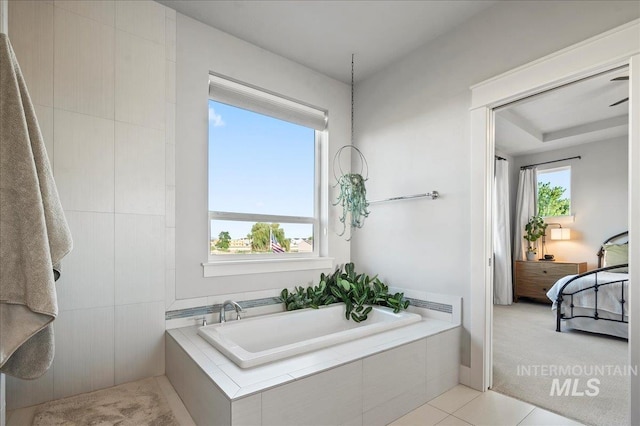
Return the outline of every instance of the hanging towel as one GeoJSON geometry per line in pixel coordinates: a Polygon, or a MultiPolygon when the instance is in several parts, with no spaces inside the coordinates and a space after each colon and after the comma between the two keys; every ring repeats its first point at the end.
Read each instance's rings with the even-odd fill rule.
{"type": "Polygon", "coordinates": [[[45,373],[52,363],[54,350],[52,322],[58,313],[55,287],[55,281],[60,272],[59,263],[72,247],[71,237],[58,196],[44,144],[25,83],[7,35],[0,33],[0,372],[24,379],[34,379],[45,373]]]}

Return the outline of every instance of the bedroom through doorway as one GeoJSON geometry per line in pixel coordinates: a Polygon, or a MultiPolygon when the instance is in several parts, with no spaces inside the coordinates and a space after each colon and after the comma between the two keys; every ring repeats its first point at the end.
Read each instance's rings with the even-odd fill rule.
{"type": "MultiPolygon", "coordinates": [[[[628,229],[629,124],[628,103],[624,99],[629,97],[628,67],[621,67],[508,104],[495,110],[495,165],[493,233],[494,246],[493,371],[493,389],[586,424],[629,424],[629,357],[626,327],[625,285],[622,267],[608,272],[619,282],[600,289],[598,319],[577,318],[569,328],[563,323],[562,332],[556,332],[556,311],[552,310],[554,283],[569,276],[595,270],[604,264],[622,263],[626,239],[607,242],[606,260],[597,256],[604,242],[628,229]],[[530,242],[525,227],[537,217],[545,235],[530,242]],[[536,255],[527,261],[527,251],[534,251],[536,255]],[[616,293],[607,296],[607,291],[614,288],[616,293]]],[[[588,311],[596,312],[593,307],[594,295],[573,303],[588,311]]]]}

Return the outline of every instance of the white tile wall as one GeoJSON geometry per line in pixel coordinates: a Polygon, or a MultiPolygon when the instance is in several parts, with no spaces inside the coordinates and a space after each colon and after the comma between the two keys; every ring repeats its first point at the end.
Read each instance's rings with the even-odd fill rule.
{"type": "Polygon", "coordinates": [[[444,372],[440,374],[434,378],[427,381],[427,390],[426,388],[427,396],[427,400],[431,400],[441,394],[445,391],[455,386],[459,383],[459,375],[457,370],[450,370],[444,372]]]}
{"type": "Polygon", "coordinates": [[[164,373],[165,369],[164,334],[164,314],[165,310],[164,301],[148,303],[115,306],[115,385],[147,377],[160,375],[164,373]]]}
{"type": "Polygon", "coordinates": [[[9,1],[9,22],[11,37],[11,42],[29,90],[30,97],[33,103],[46,106],[53,106],[53,69],[54,47],[54,27],[53,20],[54,8],[51,3],[32,1],[9,1]]]}
{"type": "Polygon", "coordinates": [[[175,10],[173,19],[167,16],[165,22],[165,27],[166,47],[165,51],[167,60],[174,62],[176,62],[176,42],[177,38],[176,33],[176,27],[175,10]]]}
{"type": "Polygon", "coordinates": [[[233,402],[231,405],[231,425],[236,426],[253,426],[261,424],[261,412],[262,408],[261,401],[261,394],[256,394],[233,402]]]}
{"type": "Polygon", "coordinates": [[[55,36],[54,63],[54,107],[113,120],[114,110],[114,28],[97,22],[56,6],[54,16],[55,36]]]}
{"type": "Polygon", "coordinates": [[[229,425],[231,421],[231,408],[229,402],[222,393],[202,372],[190,359],[171,337],[167,337],[166,343],[167,369],[166,374],[173,386],[181,397],[196,424],[201,425],[229,425]]]}
{"type": "Polygon", "coordinates": [[[8,409],[16,409],[68,395],[164,372],[165,280],[173,284],[175,272],[171,258],[173,239],[165,229],[175,227],[175,188],[167,190],[165,176],[167,172],[174,183],[173,147],[167,159],[166,146],[175,144],[175,103],[175,81],[174,66],[167,65],[167,60],[175,61],[175,12],[153,1],[75,0],[35,1],[9,0],[9,16],[12,42],[34,103],[60,195],[71,228],[75,246],[73,252],[63,260],[63,273],[58,285],[59,317],[56,321],[56,354],[54,366],[40,379],[29,381],[7,378],[8,409]],[[171,200],[165,201],[165,191],[173,192],[171,200]]]}
{"type": "Polygon", "coordinates": [[[167,102],[165,105],[166,123],[165,139],[167,144],[174,145],[175,143],[175,124],[176,104],[167,102]]]}
{"type": "Polygon", "coordinates": [[[166,86],[165,91],[166,101],[172,103],[176,104],[176,62],[167,60],[165,63],[166,74],[166,86]]]}
{"type": "Polygon", "coordinates": [[[363,411],[368,411],[384,402],[392,399],[422,386],[422,398],[425,398],[426,385],[425,374],[425,367],[427,363],[427,353],[425,339],[421,340],[386,351],[363,360],[363,411]],[[385,387],[380,387],[380,383],[385,383],[385,387]]]}
{"type": "Polygon", "coordinates": [[[168,310],[175,303],[175,277],[176,273],[175,266],[175,208],[176,201],[175,178],[175,140],[176,88],[176,18],[175,11],[166,8],[165,21],[165,55],[166,59],[165,90],[165,200],[166,254],[166,281],[165,304],[168,310]]]}
{"type": "Polygon", "coordinates": [[[176,11],[173,9],[169,8],[165,8],[166,16],[167,18],[175,21],[177,18],[176,11]]]}
{"type": "MultiPolygon", "coordinates": [[[[165,126],[165,57],[164,46],[122,31],[116,31],[115,74],[115,117],[117,121],[141,125],[157,129],[164,130],[165,126]]],[[[129,2],[117,2],[118,5],[131,3],[129,2]]]]}
{"type": "Polygon", "coordinates": [[[54,175],[63,207],[67,210],[106,212],[114,212],[114,126],[113,121],[88,115],[70,112],[55,108],[54,113],[54,175]]]}
{"type": "Polygon", "coordinates": [[[166,186],[171,186],[175,188],[175,145],[171,144],[166,144],[165,148],[166,162],[165,172],[166,182],[166,186]]]}
{"type": "Polygon", "coordinates": [[[93,0],[55,0],[55,6],[94,20],[112,27],[115,27],[115,5],[113,1],[93,0]]]}
{"type": "Polygon", "coordinates": [[[419,407],[427,402],[426,391],[426,385],[423,381],[421,384],[411,388],[404,387],[405,391],[391,399],[380,403],[363,414],[363,424],[369,426],[383,426],[400,417],[404,414],[419,407]]]}
{"type": "Polygon", "coordinates": [[[42,377],[32,380],[23,380],[15,378],[11,376],[6,376],[6,386],[7,390],[6,409],[11,410],[37,404],[48,401],[53,399],[54,371],[52,366],[42,377]]]}
{"type": "Polygon", "coordinates": [[[176,265],[175,264],[175,228],[165,227],[165,256],[166,258],[165,263],[166,269],[171,270],[175,270],[176,265]]]}
{"type": "Polygon", "coordinates": [[[165,200],[165,208],[166,214],[165,223],[166,227],[171,228],[175,228],[175,201],[176,197],[175,190],[175,186],[171,185],[167,185],[166,189],[165,200]]]}
{"type": "Polygon", "coordinates": [[[165,255],[164,248],[165,237],[164,216],[115,214],[115,304],[117,305],[164,300],[165,255]]]}
{"type": "Polygon", "coordinates": [[[83,309],[61,312],[55,323],[55,334],[57,350],[54,362],[54,399],[62,398],[67,396],[96,390],[114,385],[114,312],[113,307],[92,309],[83,309]]]}
{"type": "Polygon", "coordinates": [[[164,45],[165,39],[165,7],[157,3],[150,1],[116,1],[116,28],[130,33],[162,45],[164,45]]]}
{"type": "Polygon", "coordinates": [[[105,213],[66,211],[65,213],[74,241],[74,250],[64,259],[62,273],[56,287],[58,294],[58,305],[60,310],[84,309],[97,307],[114,306],[114,215],[105,213]]]}
{"type": "Polygon", "coordinates": [[[36,104],[34,106],[36,115],[40,129],[45,145],[48,157],[53,170],[55,166],[54,161],[54,135],[53,131],[54,127],[53,112],[53,108],[36,104]]]}
{"type": "Polygon", "coordinates": [[[362,362],[358,361],[334,369],[320,375],[313,376],[282,386],[266,391],[262,393],[262,425],[298,425],[303,418],[308,425],[319,424],[342,424],[359,416],[362,411],[362,362]],[[336,387],[337,382],[346,384],[336,387]]]}
{"type": "Polygon", "coordinates": [[[175,300],[175,269],[169,269],[171,270],[166,270],[165,275],[165,306],[168,310],[175,300]]]}
{"type": "Polygon", "coordinates": [[[162,215],[165,210],[165,151],[164,134],[161,130],[124,123],[115,122],[115,212],[120,213],[128,213],[162,215]]]}
{"type": "Polygon", "coordinates": [[[460,363],[460,357],[459,353],[460,343],[460,334],[459,327],[427,338],[427,359],[429,360],[427,364],[427,381],[431,380],[446,372],[457,370],[460,363]]]}
{"type": "Polygon", "coordinates": [[[427,338],[427,398],[431,399],[441,394],[444,390],[449,389],[459,383],[460,347],[460,328],[456,328],[427,338]]]}

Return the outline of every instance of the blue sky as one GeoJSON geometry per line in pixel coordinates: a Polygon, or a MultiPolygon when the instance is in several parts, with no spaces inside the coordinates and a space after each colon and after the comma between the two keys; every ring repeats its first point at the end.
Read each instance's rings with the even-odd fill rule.
{"type": "MultiPolygon", "coordinates": [[[[209,210],[296,216],[314,216],[314,151],[315,135],[313,129],[308,128],[209,100],[209,210]]],[[[217,236],[220,231],[229,231],[233,239],[246,236],[254,222],[213,222],[212,235],[217,236]]],[[[312,235],[312,225],[281,224],[288,238],[306,238],[312,235]]]]}

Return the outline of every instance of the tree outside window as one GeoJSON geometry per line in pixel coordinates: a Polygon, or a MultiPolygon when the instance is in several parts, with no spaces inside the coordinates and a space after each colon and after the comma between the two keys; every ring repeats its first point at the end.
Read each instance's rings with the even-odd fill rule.
{"type": "Polygon", "coordinates": [[[571,172],[570,167],[563,167],[563,168],[540,171],[537,173],[538,197],[538,215],[542,217],[564,216],[571,214],[570,177],[571,172]]]}

